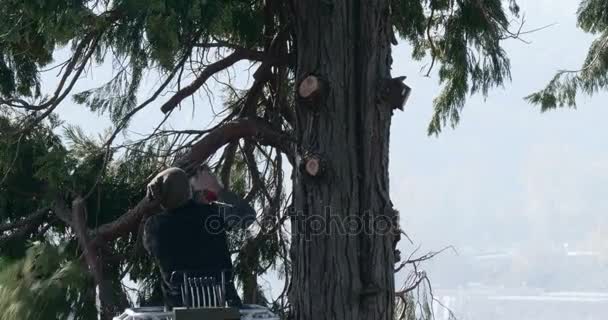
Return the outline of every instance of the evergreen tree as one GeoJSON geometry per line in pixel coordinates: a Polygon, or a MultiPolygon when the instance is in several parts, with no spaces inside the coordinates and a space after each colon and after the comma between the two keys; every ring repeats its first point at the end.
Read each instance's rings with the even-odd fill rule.
{"type": "Polygon", "coordinates": [[[429,74],[436,72],[443,86],[434,103],[435,112],[428,131],[437,135],[445,125],[456,125],[468,94],[484,93],[510,79],[509,60],[501,45],[504,40],[519,37],[509,29],[520,11],[514,0],[309,0],[305,1],[253,0],[0,0],[0,109],[3,115],[0,133],[2,188],[2,255],[27,258],[27,239],[52,238],[81,253],[70,259],[85,266],[99,292],[104,319],[128,302],[120,280],[126,275],[146,285],[140,295],[145,303],[156,297],[154,271],[140,248],[141,226],[147,217],[159,211],[158,204],[141,198],[146,179],[165,166],[176,165],[188,170],[210,159],[225,185],[240,192],[260,208],[259,227],[233,242],[240,252],[237,262],[239,277],[245,288],[246,301],[259,301],[257,277],[272,267],[283,275],[287,285],[276,310],[297,319],[392,319],[394,315],[394,247],[397,227],[383,232],[348,234],[335,229],[328,233],[311,233],[310,217],[327,218],[327,214],[364,224],[384,219],[392,224],[399,219],[390,201],[388,175],[389,129],[394,109],[402,108],[408,92],[402,77],[391,76],[391,47],[399,36],[412,44],[411,61],[430,60],[429,74]],[[134,115],[144,112],[162,112],[170,117],[172,111],[237,62],[248,62],[255,68],[250,89],[241,91],[226,84],[225,107],[215,127],[180,131],[160,127],[143,139],[117,143],[115,138],[128,127],[134,115]],[[113,130],[98,139],[85,136],[78,128],[65,124],[65,135],[70,143],[66,148],[55,134],[61,126],[54,113],[70,100],[112,120],[113,130]],[[74,92],[75,83],[104,64],[113,66],[113,79],[85,91],[74,92]],[[44,72],[59,72],[58,85],[46,93],[40,79],[44,72]],[[161,79],[148,96],[139,91],[145,76],[154,73],[161,79]],[[283,161],[293,168],[291,195],[284,192],[283,161]],[[65,50],[70,52],[67,61],[56,60],[65,50]],[[289,219],[292,227],[289,234],[282,223],[289,219]]]}

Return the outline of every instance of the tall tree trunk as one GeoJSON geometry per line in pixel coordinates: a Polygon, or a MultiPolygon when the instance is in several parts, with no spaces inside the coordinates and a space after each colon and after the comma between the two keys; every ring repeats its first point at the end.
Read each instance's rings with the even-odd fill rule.
{"type": "MultiPolygon", "coordinates": [[[[291,2],[295,21],[294,33],[298,56],[296,78],[300,82],[312,73],[321,80],[320,95],[312,99],[300,99],[297,106],[297,132],[303,164],[307,163],[306,154],[312,153],[321,160],[322,169],[314,178],[304,170],[296,170],[294,177],[294,203],[296,211],[292,219],[293,233],[292,245],[293,281],[290,293],[296,319],[308,320],[331,319],[393,319],[394,291],[394,260],[392,243],[394,235],[386,229],[371,232],[367,227],[354,232],[344,232],[335,222],[348,222],[351,227],[369,226],[370,221],[394,221],[392,206],[389,196],[388,164],[389,134],[392,110],[377,99],[377,86],[390,76],[391,53],[390,42],[391,36],[389,0],[307,0],[291,2]]],[[[301,98],[308,93],[304,90],[296,92],[301,98]]],[[[313,165],[311,173],[317,172],[313,165]]]]}

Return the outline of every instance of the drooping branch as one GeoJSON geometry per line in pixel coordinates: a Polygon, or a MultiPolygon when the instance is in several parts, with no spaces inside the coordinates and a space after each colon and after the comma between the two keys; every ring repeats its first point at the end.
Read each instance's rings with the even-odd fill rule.
{"type": "MultiPolygon", "coordinates": [[[[60,90],[63,85],[57,89],[56,96],[47,101],[48,105],[43,107],[47,109],[41,114],[32,119],[27,125],[23,131],[26,132],[36,126],[53,112],[71,91],[80,77],[90,59],[96,50],[102,35],[101,33],[95,33],[88,36],[83,42],[84,43],[89,45],[88,50],[84,56],[81,63],[76,70],[76,71],[66,89],[60,95],[60,90]]],[[[73,61],[67,66],[69,67],[72,63],[76,64],[78,58],[75,56],[73,61]]]]}
{"type": "Polygon", "coordinates": [[[69,61],[65,67],[65,70],[57,86],[53,95],[43,103],[37,105],[33,105],[19,98],[13,98],[5,100],[0,98],[0,103],[8,105],[15,108],[20,108],[32,111],[39,111],[58,104],[67,94],[77,80],[78,74],[73,78],[65,92],[62,92],[65,85],[68,79],[75,69],[77,64],[81,57],[85,52],[86,47],[93,41],[95,33],[91,33],[84,38],[78,45],[69,61]]]}
{"type": "MultiPolygon", "coordinates": [[[[188,55],[185,55],[177,64],[164,81],[149,98],[128,112],[120,121],[104,144],[105,151],[103,167],[99,171],[96,180],[84,197],[85,200],[91,196],[103,176],[107,164],[110,158],[112,151],[112,144],[120,132],[126,127],[133,116],[134,116],[157,98],[171,82],[179,70],[180,70],[187,59],[188,55]]],[[[169,114],[166,114],[165,120],[168,118],[169,114]]],[[[156,135],[153,133],[148,139],[156,135]]]]}
{"type": "Polygon", "coordinates": [[[142,110],[157,99],[158,97],[172,81],[177,73],[182,67],[186,61],[189,55],[185,55],[179,61],[173,69],[167,76],[166,78],[150,97],[127,113],[121,120],[120,122],[114,130],[112,134],[106,142],[105,145],[109,148],[116,137],[126,126],[133,116],[142,110]]]}
{"type": "Polygon", "coordinates": [[[266,188],[266,185],[262,179],[262,176],[258,169],[256,160],[254,154],[254,145],[250,141],[246,141],[242,150],[243,155],[245,159],[251,176],[252,182],[252,189],[249,193],[244,200],[251,201],[260,191],[268,201],[271,201],[271,197],[270,194],[266,188]]]}
{"type": "Polygon", "coordinates": [[[231,169],[233,164],[235,160],[236,152],[238,146],[238,142],[231,142],[226,148],[224,152],[222,168],[220,174],[220,180],[225,188],[228,189],[230,188],[231,169]]]}
{"type": "MultiPolygon", "coordinates": [[[[206,135],[200,140],[196,142],[188,153],[175,164],[190,173],[224,145],[242,138],[249,138],[256,139],[260,144],[272,146],[284,153],[290,158],[293,159],[292,148],[292,138],[283,133],[275,131],[266,123],[262,120],[257,118],[242,118],[219,127],[206,135]]],[[[122,236],[124,236],[135,230],[143,218],[160,211],[159,204],[148,199],[144,198],[133,208],[114,221],[100,226],[94,233],[94,237],[91,242],[91,245],[97,246],[122,236]]]]}

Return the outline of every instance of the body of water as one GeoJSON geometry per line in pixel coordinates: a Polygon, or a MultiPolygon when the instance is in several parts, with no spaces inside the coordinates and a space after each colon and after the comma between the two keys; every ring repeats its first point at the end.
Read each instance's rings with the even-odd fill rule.
{"type": "Polygon", "coordinates": [[[450,309],[458,320],[601,320],[608,319],[608,292],[572,292],[568,291],[552,292],[539,289],[522,288],[518,289],[490,288],[463,288],[459,289],[434,289],[435,298],[439,301],[434,304],[435,319],[440,320],[449,320],[450,313],[446,308],[450,309]]]}

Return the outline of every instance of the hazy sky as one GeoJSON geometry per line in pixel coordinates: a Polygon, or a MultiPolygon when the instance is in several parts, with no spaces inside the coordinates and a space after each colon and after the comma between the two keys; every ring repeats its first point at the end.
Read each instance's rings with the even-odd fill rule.
{"type": "Polygon", "coordinates": [[[447,130],[438,137],[427,137],[425,129],[432,113],[431,103],[438,90],[437,78],[425,78],[419,71],[420,65],[410,62],[408,46],[398,46],[395,52],[394,75],[404,74],[413,88],[413,94],[405,113],[397,114],[392,127],[391,178],[392,197],[402,214],[402,223],[414,239],[435,246],[450,244],[465,245],[472,239],[484,244],[500,236],[503,243],[527,245],[520,241],[522,234],[544,222],[565,226],[576,221],[595,218],[604,214],[608,205],[604,187],[608,181],[608,151],[607,147],[608,130],[604,125],[608,112],[605,93],[592,98],[580,97],[577,110],[564,109],[543,114],[521,99],[546,84],[558,69],[579,69],[592,38],[576,28],[575,14],[579,1],[567,0],[528,0],[519,2],[526,17],[528,29],[556,23],[550,28],[525,36],[531,45],[514,40],[508,41],[506,47],[511,58],[513,82],[502,89],[492,91],[488,98],[474,97],[467,102],[460,125],[454,130],[447,130]]]}
{"type": "MultiPolygon", "coordinates": [[[[524,101],[523,97],[545,85],[558,69],[578,69],[592,38],[576,28],[575,14],[579,0],[520,0],[520,4],[526,16],[526,30],[554,23],[557,25],[524,37],[532,44],[510,39],[506,45],[512,64],[513,83],[491,92],[488,98],[475,97],[468,100],[460,124],[455,130],[447,129],[438,137],[428,137],[425,130],[432,113],[432,101],[438,92],[438,77],[427,78],[420,70],[424,63],[412,62],[408,45],[404,43],[394,49],[393,76],[407,75],[413,93],[404,113],[396,113],[393,119],[391,142],[391,191],[393,200],[402,215],[402,224],[415,241],[430,249],[453,243],[461,248],[472,243],[526,246],[529,241],[574,237],[590,230],[608,207],[608,200],[602,188],[608,181],[608,150],[606,146],[608,131],[604,125],[608,112],[604,102],[608,96],[604,94],[591,98],[581,97],[578,110],[560,110],[544,114],[524,101]],[[558,233],[537,228],[547,222],[561,226],[558,233]],[[567,228],[573,221],[589,221],[573,228],[567,228]]],[[[108,122],[98,118],[80,106],[67,104],[59,110],[61,117],[69,122],[82,124],[88,132],[98,132],[109,126],[108,122]]],[[[175,127],[199,128],[207,123],[210,115],[207,99],[196,98],[196,117],[192,118],[192,110],[189,103],[170,121],[175,127]]],[[[162,118],[157,102],[146,115],[140,115],[133,122],[131,129],[137,132],[149,132],[162,118]]],[[[80,87],[84,88],[109,77],[112,69],[108,67],[94,70],[80,87]]],[[[148,94],[156,84],[152,75],[141,93],[148,94]]],[[[240,65],[233,71],[244,76],[245,66],[240,65]]],[[[52,74],[44,78],[55,84],[52,74]]]]}

